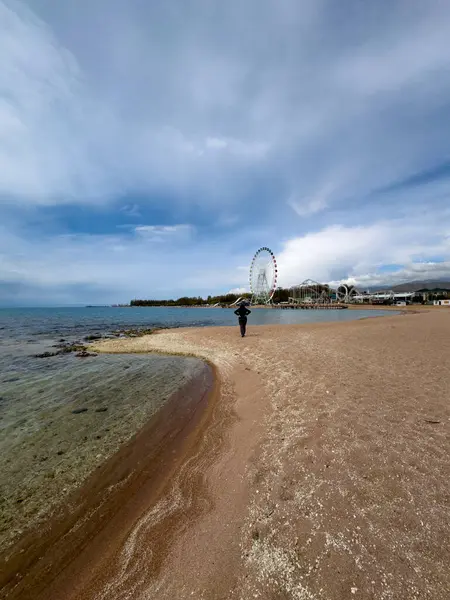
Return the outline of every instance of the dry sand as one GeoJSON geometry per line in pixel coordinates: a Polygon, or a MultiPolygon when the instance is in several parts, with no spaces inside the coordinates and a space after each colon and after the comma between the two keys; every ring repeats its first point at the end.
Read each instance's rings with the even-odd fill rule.
{"type": "Polygon", "coordinates": [[[93,545],[89,563],[77,561],[63,570],[47,589],[33,598],[74,600],[227,599],[260,599],[337,600],[352,598],[390,600],[450,598],[450,465],[450,309],[446,309],[345,323],[326,323],[307,326],[269,326],[250,328],[246,339],[238,337],[237,328],[178,329],[142,338],[105,342],[100,349],[109,352],[160,352],[188,354],[204,358],[215,366],[220,388],[178,452],[176,465],[158,495],[142,496],[133,514],[102,547],[100,532],[87,541],[85,553],[93,545]],[[107,561],[100,559],[111,545],[107,561]]]}

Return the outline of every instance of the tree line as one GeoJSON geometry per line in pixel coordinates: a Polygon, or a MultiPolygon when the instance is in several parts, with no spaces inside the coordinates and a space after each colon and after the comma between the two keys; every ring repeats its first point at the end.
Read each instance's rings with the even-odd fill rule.
{"type": "Polygon", "coordinates": [[[177,299],[161,300],[135,299],[130,302],[130,306],[199,306],[208,305],[212,306],[216,304],[231,304],[241,297],[250,299],[251,295],[247,294],[235,295],[237,294],[224,294],[226,295],[212,296],[210,295],[205,299],[199,296],[195,297],[181,297],[177,299]]]}
{"type": "MultiPolygon", "coordinates": [[[[135,299],[130,302],[130,306],[213,306],[217,304],[222,305],[228,305],[233,303],[240,298],[250,300],[252,295],[248,293],[240,294],[234,294],[230,293],[228,294],[212,296],[210,295],[205,299],[199,296],[195,297],[183,297],[176,299],[163,300],[145,299],[135,299]]],[[[287,302],[290,294],[289,289],[278,288],[275,293],[272,301],[276,303],[279,302],[287,302]]]]}

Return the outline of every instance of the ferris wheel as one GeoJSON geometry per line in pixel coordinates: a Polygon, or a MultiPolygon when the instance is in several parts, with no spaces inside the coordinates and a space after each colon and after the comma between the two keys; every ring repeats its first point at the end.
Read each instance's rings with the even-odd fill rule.
{"type": "Polygon", "coordinates": [[[258,249],[253,258],[250,268],[250,290],[252,294],[252,304],[269,304],[276,290],[278,268],[275,257],[272,251],[266,247],[258,249]]]}

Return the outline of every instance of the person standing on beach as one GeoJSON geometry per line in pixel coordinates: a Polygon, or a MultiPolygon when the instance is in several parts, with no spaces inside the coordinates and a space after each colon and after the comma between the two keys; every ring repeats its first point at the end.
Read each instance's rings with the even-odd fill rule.
{"type": "Polygon", "coordinates": [[[239,308],[235,311],[234,311],[238,318],[239,323],[240,327],[241,337],[244,337],[246,333],[247,317],[251,312],[246,306],[246,301],[245,303],[244,301],[240,303],[239,308]]]}

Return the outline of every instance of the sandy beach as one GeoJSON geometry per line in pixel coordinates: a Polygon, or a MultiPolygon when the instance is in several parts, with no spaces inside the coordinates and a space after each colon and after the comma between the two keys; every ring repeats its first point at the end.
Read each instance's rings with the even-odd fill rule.
{"type": "Polygon", "coordinates": [[[208,361],[215,371],[216,385],[208,397],[181,416],[169,406],[91,480],[85,490],[85,505],[69,528],[48,527],[54,542],[35,553],[24,551],[7,567],[2,597],[80,600],[211,599],[246,598],[311,600],[449,598],[450,470],[450,309],[443,309],[343,323],[250,327],[246,339],[239,338],[237,328],[223,327],[169,330],[141,338],[105,341],[95,347],[103,353],[156,352],[194,356],[208,361]],[[114,491],[106,503],[94,502],[94,491],[102,477],[114,491]],[[178,414],[175,434],[164,427],[178,414]]]}

